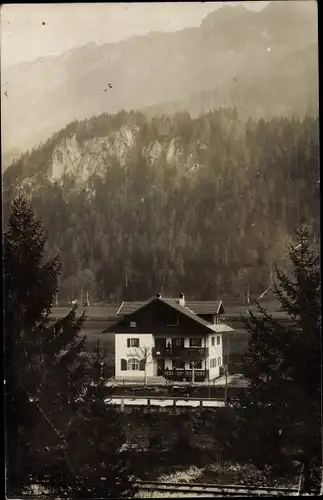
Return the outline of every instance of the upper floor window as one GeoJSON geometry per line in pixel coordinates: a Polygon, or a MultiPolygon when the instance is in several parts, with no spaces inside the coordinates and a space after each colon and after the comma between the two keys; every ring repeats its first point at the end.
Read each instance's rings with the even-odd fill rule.
{"type": "Polygon", "coordinates": [[[139,338],[128,338],[127,341],[127,347],[135,347],[139,348],[139,338]]]}
{"type": "Polygon", "coordinates": [[[136,321],[131,321],[130,324],[131,329],[132,328],[136,328],[137,324],[136,325],[136,321]]]}
{"type": "Polygon", "coordinates": [[[211,344],[213,346],[215,346],[215,337],[212,337],[211,344]]]}
{"type": "Polygon", "coordinates": [[[215,315],[214,318],[214,324],[218,324],[219,323],[219,319],[217,315],[215,315]]]}
{"type": "Polygon", "coordinates": [[[218,357],[218,366],[221,366],[222,365],[222,361],[221,357],[218,357]]]}
{"type": "Polygon", "coordinates": [[[221,337],[219,336],[217,336],[217,345],[220,345],[221,339],[221,337]]]}
{"type": "Polygon", "coordinates": [[[197,337],[198,338],[190,338],[189,341],[189,347],[202,347],[202,339],[197,337]]]}
{"type": "Polygon", "coordinates": [[[183,347],[184,345],[184,339],[182,338],[174,338],[173,341],[173,346],[176,347],[183,347]]]}

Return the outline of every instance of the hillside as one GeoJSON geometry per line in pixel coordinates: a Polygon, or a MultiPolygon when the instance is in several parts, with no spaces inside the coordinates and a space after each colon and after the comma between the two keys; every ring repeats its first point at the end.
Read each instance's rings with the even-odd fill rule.
{"type": "Polygon", "coordinates": [[[145,299],[162,289],[176,295],[183,290],[189,297],[199,299],[226,298],[242,300],[249,290],[250,298],[255,298],[267,288],[273,262],[285,266],[287,245],[301,216],[309,223],[313,242],[319,238],[318,119],[307,117],[303,119],[240,120],[237,110],[226,108],[192,119],[188,113],[159,116],[149,120],[144,114],[121,112],[115,115],[104,114],[81,122],[76,121],[50,138],[43,146],[23,156],[6,170],[3,177],[4,211],[7,216],[10,199],[21,189],[31,196],[36,212],[42,219],[48,235],[48,254],[60,252],[62,260],[61,301],[80,297],[81,290],[89,292],[91,300],[145,299]]]}
{"type": "Polygon", "coordinates": [[[260,12],[250,11],[240,6],[226,6],[208,15],[199,28],[189,28],[173,33],[153,33],[114,44],[97,45],[92,43],[54,57],[48,57],[2,69],[2,94],[7,91],[8,97],[2,98],[2,136],[5,167],[21,152],[37,145],[74,120],[80,120],[106,112],[114,113],[120,110],[142,109],[149,113],[186,110],[194,116],[221,106],[237,106],[240,116],[269,119],[275,116],[303,116],[307,113],[317,114],[317,19],[315,2],[273,2],[260,12]]]}

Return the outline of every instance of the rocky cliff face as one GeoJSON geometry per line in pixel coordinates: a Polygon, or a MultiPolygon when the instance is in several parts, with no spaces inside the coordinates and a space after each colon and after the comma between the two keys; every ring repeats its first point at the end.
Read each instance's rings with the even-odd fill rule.
{"type": "Polygon", "coordinates": [[[131,127],[123,124],[119,129],[110,133],[103,137],[95,137],[82,141],[78,140],[75,134],[65,136],[54,146],[45,161],[41,170],[26,169],[19,176],[19,181],[16,186],[16,192],[22,187],[28,192],[37,192],[43,184],[53,183],[66,188],[66,192],[84,189],[91,192],[91,179],[96,177],[101,178],[105,177],[109,168],[113,163],[118,165],[118,169],[123,170],[131,168],[129,160],[133,155],[140,154],[151,167],[162,161],[160,168],[174,167],[183,173],[191,173],[197,170],[199,166],[193,146],[185,150],[181,141],[178,137],[168,137],[162,141],[156,139],[146,142],[141,142],[139,135],[140,129],[138,125],[131,127]]]}

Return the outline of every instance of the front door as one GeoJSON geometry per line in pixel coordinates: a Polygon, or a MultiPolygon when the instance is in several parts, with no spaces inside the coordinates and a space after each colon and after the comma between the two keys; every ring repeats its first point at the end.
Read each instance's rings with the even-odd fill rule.
{"type": "Polygon", "coordinates": [[[165,360],[163,359],[158,359],[157,362],[157,376],[162,376],[164,375],[165,367],[165,360]]]}

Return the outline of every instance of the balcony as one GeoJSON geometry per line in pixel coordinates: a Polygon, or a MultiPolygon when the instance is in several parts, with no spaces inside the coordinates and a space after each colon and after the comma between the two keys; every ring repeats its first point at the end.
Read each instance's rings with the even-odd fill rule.
{"type": "Polygon", "coordinates": [[[169,358],[173,359],[177,359],[185,361],[190,361],[203,360],[207,357],[209,353],[209,349],[204,347],[190,347],[186,348],[170,347],[171,348],[165,347],[160,348],[153,348],[153,356],[157,359],[169,358]]]}
{"type": "MultiPolygon", "coordinates": [[[[165,370],[164,373],[164,377],[169,380],[178,381],[186,381],[184,380],[191,381],[192,379],[192,370],[178,369],[174,369],[170,370],[165,370]]],[[[208,370],[201,370],[195,369],[194,372],[194,381],[198,382],[199,381],[204,381],[207,377],[208,379],[208,370]]]]}

